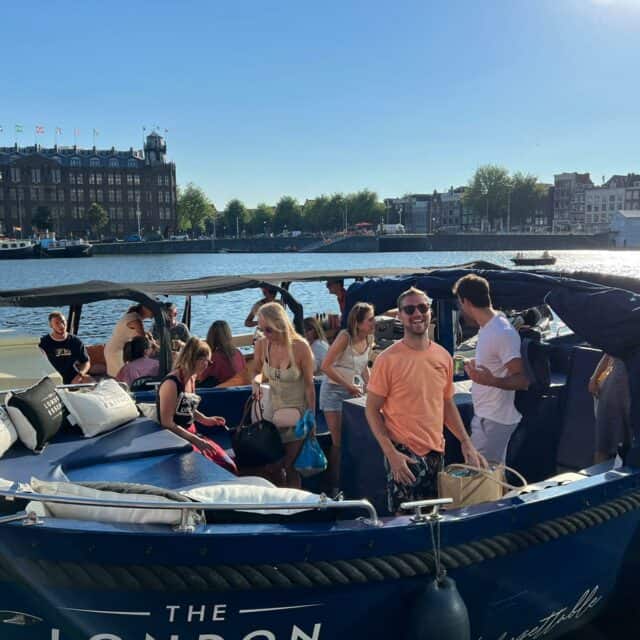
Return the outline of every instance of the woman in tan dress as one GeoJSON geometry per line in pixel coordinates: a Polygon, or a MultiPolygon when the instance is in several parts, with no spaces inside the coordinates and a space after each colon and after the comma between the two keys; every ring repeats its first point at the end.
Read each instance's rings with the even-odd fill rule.
{"type": "Polygon", "coordinates": [[[255,347],[255,370],[261,372],[257,377],[270,385],[274,424],[278,427],[285,447],[284,471],[283,485],[299,489],[301,485],[300,476],[293,467],[303,442],[302,438],[297,440],[294,432],[295,425],[307,408],[315,412],[316,401],[313,377],[314,361],[312,352],[306,340],[296,332],[282,306],[277,303],[267,303],[258,310],[258,325],[264,336],[257,341],[255,347]]]}

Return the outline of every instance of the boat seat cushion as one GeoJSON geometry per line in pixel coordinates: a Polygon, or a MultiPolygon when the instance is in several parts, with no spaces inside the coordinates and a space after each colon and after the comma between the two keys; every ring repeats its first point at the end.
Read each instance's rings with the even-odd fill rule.
{"type": "Polygon", "coordinates": [[[17,434],[15,428],[8,415],[4,407],[0,406],[0,458],[6,452],[17,439],[17,434]]]}
{"type": "MultiPolygon", "coordinates": [[[[42,480],[64,479],[80,469],[110,465],[121,465],[119,480],[128,481],[126,462],[183,453],[192,452],[192,447],[188,442],[167,430],[159,427],[157,423],[145,418],[138,418],[134,421],[88,440],[75,433],[60,431],[39,456],[34,456],[18,441],[0,460],[0,477],[21,482],[29,482],[32,475],[42,480]]],[[[101,479],[93,474],[91,478],[95,480],[101,479]]],[[[106,474],[102,479],[112,477],[106,474]]],[[[203,457],[198,454],[192,454],[197,457],[203,457]]],[[[208,465],[215,466],[206,460],[208,465]]],[[[141,483],[145,479],[138,479],[141,483]]]]}
{"type": "Polygon", "coordinates": [[[58,394],[69,413],[69,422],[78,426],[85,437],[92,437],[111,430],[136,418],[139,414],[135,401],[114,379],[106,379],[99,382],[93,389],[75,391],[64,389],[58,389],[58,394]]]}
{"type": "MultiPolygon", "coordinates": [[[[44,501],[44,506],[47,512],[55,517],[101,522],[120,523],[164,524],[175,525],[179,524],[181,520],[181,511],[177,509],[138,509],[130,507],[110,507],[50,502],[44,501]]],[[[60,497],[73,497],[97,500],[145,502],[173,502],[168,497],[146,493],[125,493],[101,490],[69,482],[52,482],[42,481],[34,477],[29,481],[33,491],[44,495],[60,497]]],[[[191,520],[198,519],[198,514],[194,511],[190,511],[191,520]]]]}
{"type": "Polygon", "coordinates": [[[64,407],[56,391],[55,382],[47,377],[43,377],[39,382],[25,390],[8,393],[5,399],[6,408],[20,440],[29,450],[39,450],[60,430],[64,417],[64,407]]]}

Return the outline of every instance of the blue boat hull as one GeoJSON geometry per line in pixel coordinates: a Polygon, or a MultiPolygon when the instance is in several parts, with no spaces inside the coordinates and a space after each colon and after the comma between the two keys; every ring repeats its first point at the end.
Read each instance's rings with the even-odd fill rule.
{"type": "MultiPolygon", "coordinates": [[[[266,639],[326,640],[408,638],[408,618],[430,576],[401,577],[404,565],[415,567],[416,557],[430,564],[430,526],[411,524],[407,518],[386,519],[383,527],[372,527],[358,521],[286,525],[209,525],[194,534],[181,534],[158,527],[116,527],[96,524],[50,521],[45,525],[25,527],[20,522],[3,525],[1,555],[2,611],[22,612],[30,622],[2,624],[2,638],[38,640],[195,640],[266,639]]],[[[473,639],[552,638],[584,625],[614,600],[626,598],[625,590],[635,587],[633,576],[638,556],[638,476],[609,473],[582,481],[584,488],[558,487],[536,497],[471,508],[463,519],[447,518],[442,525],[443,558],[469,611],[473,639]]]]}

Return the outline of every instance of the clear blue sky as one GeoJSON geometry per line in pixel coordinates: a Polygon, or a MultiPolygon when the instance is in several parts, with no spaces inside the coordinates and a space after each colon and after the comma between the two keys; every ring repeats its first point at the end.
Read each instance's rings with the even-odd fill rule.
{"type": "Polygon", "coordinates": [[[536,175],[549,182],[557,171],[590,171],[595,182],[603,175],[640,171],[640,86],[637,73],[640,56],[640,0],[459,0],[390,2],[386,0],[265,1],[99,1],[53,2],[3,2],[0,33],[4,55],[0,79],[0,146],[14,143],[14,123],[23,124],[22,144],[33,144],[35,124],[47,127],[39,142],[51,146],[56,125],[65,131],[60,143],[73,144],[73,128],[81,129],[79,144],[91,146],[91,129],[99,129],[99,147],[141,147],[142,125],[166,127],[169,158],[176,162],[180,185],[192,181],[202,187],[220,210],[234,196],[251,206],[289,194],[301,200],[321,194],[372,188],[382,198],[412,192],[428,192],[466,183],[477,166],[489,162],[536,175]]]}

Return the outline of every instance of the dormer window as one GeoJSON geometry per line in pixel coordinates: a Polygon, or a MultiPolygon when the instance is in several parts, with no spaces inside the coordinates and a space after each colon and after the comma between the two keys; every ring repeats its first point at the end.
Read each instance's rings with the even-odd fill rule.
{"type": "Polygon", "coordinates": [[[91,157],[89,163],[90,167],[94,168],[99,167],[100,167],[100,159],[96,157],[91,157]]]}
{"type": "Polygon", "coordinates": [[[109,161],[109,167],[115,168],[119,167],[119,162],[117,158],[111,158],[109,161]]]}
{"type": "Polygon", "coordinates": [[[130,158],[127,163],[128,167],[133,168],[137,167],[137,162],[135,159],[131,158],[130,158]]]}
{"type": "Polygon", "coordinates": [[[80,167],[81,165],[81,159],[78,157],[72,157],[70,160],[70,166],[73,167],[80,167]]]}

